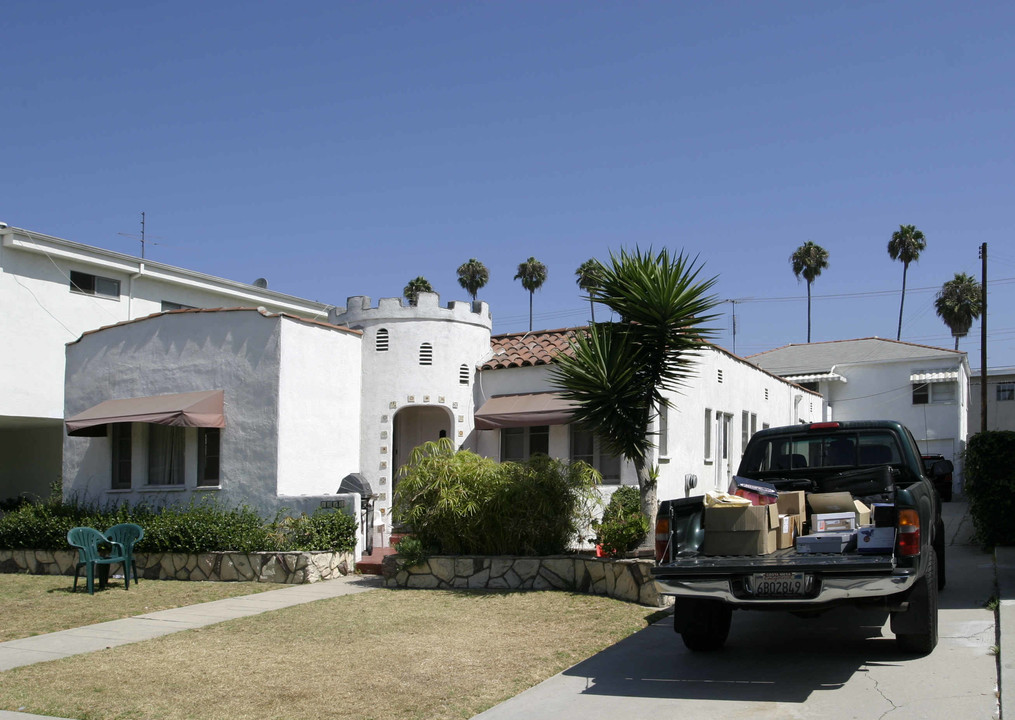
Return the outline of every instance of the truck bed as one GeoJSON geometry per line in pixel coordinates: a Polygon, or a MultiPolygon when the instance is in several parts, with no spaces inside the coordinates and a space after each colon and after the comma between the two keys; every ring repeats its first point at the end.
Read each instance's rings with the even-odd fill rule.
{"type": "Polygon", "coordinates": [[[891,572],[896,568],[895,557],[891,554],[827,553],[798,553],[794,548],[787,548],[762,556],[724,556],[692,555],[677,558],[674,562],[652,568],[652,573],[656,578],[744,574],[762,572],[868,573],[891,572]]]}

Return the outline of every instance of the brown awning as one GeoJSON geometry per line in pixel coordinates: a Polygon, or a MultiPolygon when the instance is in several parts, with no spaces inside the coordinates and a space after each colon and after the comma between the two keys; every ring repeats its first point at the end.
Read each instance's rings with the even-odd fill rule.
{"type": "Polygon", "coordinates": [[[206,391],[112,400],[108,400],[72,417],[65,419],[68,435],[77,436],[102,436],[106,434],[105,424],[125,422],[139,422],[184,427],[224,427],[224,392],[220,390],[206,391]]]}
{"type": "Polygon", "coordinates": [[[475,428],[483,430],[511,427],[520,427],[540,425],[558,425],[567,424],[572,421],[571,411],[575,406],[555,392],[544,393],[505,395],[496,396],[489,398],[475,414],[475,428]]]}

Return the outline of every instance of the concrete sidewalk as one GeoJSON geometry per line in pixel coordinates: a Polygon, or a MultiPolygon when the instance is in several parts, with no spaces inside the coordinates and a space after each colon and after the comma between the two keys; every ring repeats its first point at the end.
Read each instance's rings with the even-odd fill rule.
{"type": "MultiPolygon", "coordinates": [[[[367,591],[382,586],[382,578],[374,576],[347,576],[342,578],[280,589],[161,611],[103,623],[0,643],[0,671],[40,662],[59,659],[159,637],[164,635],[323,599],[367,591]]],[[[30,717],[23,714],[0,712],[0,719],[30,717]]]]}

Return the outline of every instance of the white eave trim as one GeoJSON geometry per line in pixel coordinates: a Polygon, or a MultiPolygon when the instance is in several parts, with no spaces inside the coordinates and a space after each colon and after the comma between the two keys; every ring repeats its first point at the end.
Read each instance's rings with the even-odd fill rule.
{"type": "Polygon", "coordinates": [[[910,383],[923,383],[944,382],[957,380],[959,376],[958,371],[921,371],[910,374],[910,383]]]}
{"type": "Polygon", "coordinates": [[[792,375],[782,376],[786,380],[798,384],[802,383],[819,382],[838,382],[847,383],[847,379],[843,376],[839,374],[831,372],[819,373],[800,375],[792,375]]]}

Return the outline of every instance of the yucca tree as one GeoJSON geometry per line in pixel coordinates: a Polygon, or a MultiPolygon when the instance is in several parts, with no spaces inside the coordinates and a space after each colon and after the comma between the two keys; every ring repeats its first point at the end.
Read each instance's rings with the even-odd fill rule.
{"type": "Polygon", "coordinates": [[[590,303],[591,321],[595,323],[594,311],[595,301],[595,295],[599,286],[601,270],[601,265],[598,260],[592,258],[582,263],[575,271],[576,281],[580,289],[586,292],[590,303]]]}
{"type": "Polygon", "coordinates": [[[618,322],[592,324],[587,332],[577,334],[571,346],[574,355],[559,355],[551,372],[552,382],[561,389],[561,394],[576,405],[572,420],[593,430],[611,453],[624,456],[634,464],[638,477],[642,510],[654,528],[656,509],[656,481],[648,460],[654,444],[650,428],[659,408],[668,403],[664,393],[679,391],[693,374],[698,350],[716,331],[706,326],[718,316],[709,313],[718,303],[716,296],[708,294],[717,279],[698,279],[702,269],[695,259],[663,251],[656,253],[637,250],[610,256],[610,262],[603,265],[595,300],[620,316],[618,322]]]}
{"type": "Polygon", "coordinates": [[[915,262],[919,259],[920,254],[926,247],[925,235],[913,225],[900,225],[899,230],[893,233],[888,245],[888,252],[892,260],[900,260],[904,265],[902,293],[900,304],[899,321],[897,335],[897,340],[901,340],[901,332],[907,275],[910,263],[915,262]]]}
{"type": "Polygon", "coordinates": [[[822,247],[811,241],[807,241],[802,245],[791,255],[790,260],[793,271],[798,280],[802,276],[807,284],[807,342],[811,343],[811,286],[814,280],[821,274],[822,270],[828,268],[828,252],[822,247]]]}
{"type": "Polygon", "coordinates": [[[534,258],[530,257],[524,262],[519,264],[517,273],[514,277],[515,280],[520,280],[524,289],[528,291],[530,296],[529,319],[529,331],[531,332],[533,328],[533,298],[534,292],[540,288],[547,278],[547,269],[545,265],[534,258]]]}
{"type": "Polygon", "coordinates": [[[982,310],[982,286],[975,278],[965,273],[956,273],[953,279],[944,283],[935,300],[936,312],[949,328],[955,340],[955,350],[959,350],[959,339],[966,336],[973,321],[979,318],[982,310]]]}
{"type": "Polygon", "coordinates": [[[422,276],[419,276],[409,281],[403,290],[403,295],[409,302],[410,306],[416,306],[419,294],[423,292],[434,292],[431,284],[422,276]]]}
{"type": "Polygon", "coordinates": [[[457,268],[458,281],[462,288],[469,292],[473,302],[477,302],[477,292],[489,282],[489,271],[483,263],[472,257],[471,259],[457,268]]]}

